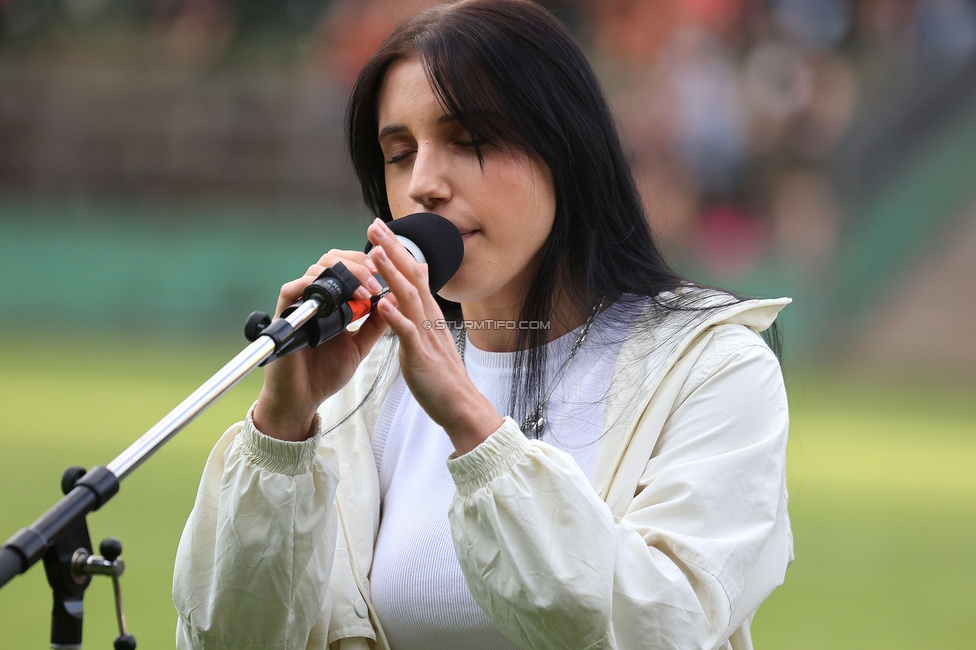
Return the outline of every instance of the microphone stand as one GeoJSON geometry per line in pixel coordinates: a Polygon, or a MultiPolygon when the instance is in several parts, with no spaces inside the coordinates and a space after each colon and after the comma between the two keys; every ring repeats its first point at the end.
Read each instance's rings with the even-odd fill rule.
{"type": "Polygon", "coordinates": [[[85,516],[102,506],[119,491],[119,483],[225,393],[259,365],[309,344],[316,345],[349,325],[350,311],[347,302],[360,283],[340,262],[324,272],[305,290],[304,301],[292,306],[283,316],[272,321],[266,314],[256,312],[251,315],[245,328],[250,344],[162,419],[106,466],[98,466],[87,472],[81,468],[69,468],[62,477],[62,490],[65,496],[32,524],[13,535],[0,549],[0,588],[43,558],[48,579],[53,592],[51,648],[80,649],[82,640],[83,594],[93,575],[109,575],[113,577],[120,634],[115,641],[115,650],[132,650],[136,647],[134,638],[126,632],[118,579],[124,568],[120,555],[122,544],[111,538],[104,540],[100,547],[101,556],[93,555],[85,516]],[[328,323],[329,336],[322,337],[323,323],[328,323]],[[302,327],[311,327],[314,333],[310,334],[302,327]]]}

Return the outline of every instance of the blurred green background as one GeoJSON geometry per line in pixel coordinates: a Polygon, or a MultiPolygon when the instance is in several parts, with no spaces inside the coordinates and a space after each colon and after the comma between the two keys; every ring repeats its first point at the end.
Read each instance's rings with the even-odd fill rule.
{"type": "MultiPolygon", "coordinates": [[[[752,294],[795,298],[782,317],[785,371],[792,408],[789,481],[797,558],[784,584],[759,611],[753,630],[757,648],[967,648],[976,634],[976,559],[976,398],[976,297],[976,3],[966,0],[553,0],[546,2],[578,37],[608,91],[654,227],[675,263],[692,278],[752,294]]],[[[242,321],[252,309],[271,309],[278,288],[331,247],[359,248],[367,219],[342,146],[342,106],[354,73],[399,17],[429,2],[413,0],[0,0],[0,493],[0,538],[6,539],[54,504],[63,468],[107,464],[243,347],[242,321]]],[[[118,496],[88,519],[93,538],[121,537],[128,568],[122,580],[129,626],[144,649],[172,647],[175,614],[169,597],[173,557],[204,461],[215,439],[254,399],[261,378],[257,371],[126,479],[118,496]]],[[[47,647],[50,595],[39,566],[0,589],[0,648],[47,647]]],[[[102,578],[86,591],[85,648],[108,647],[115,634],[110,582],[102,578]]]]}

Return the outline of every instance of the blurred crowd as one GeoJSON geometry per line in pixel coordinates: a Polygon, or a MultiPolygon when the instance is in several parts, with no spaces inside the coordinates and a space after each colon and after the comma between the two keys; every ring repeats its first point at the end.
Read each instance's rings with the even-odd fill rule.
{"type": "MultiPolygon", "coordinates": [[[[577,36],[603,80],[618,118],[654,228],[671,250],[680,251],[717,278],[748,276],[764,259],[788,259],[796,268],[815,271],[830,262],[845,212],[836,163],[839,149],[861,116],[883,109],[892,89],[908,76],[957,65],[976,51],[976,2],[969,0],[549,0],[545,2],[577,36]]],[[[158,38],[171,58],[189,65],[217,65],[233,51],[235,40],[263,29],[293,34],[304,43],[299,64],[307,72],[330,77],[342,88],[400,17],[429,4],[432,0],[151,0],[0,0],[3,44],[27,37],[54,21],[128,20],[158,38]]]]}
{"type": "Polygon", "coordinates": [[[885,67],[909,68],[913,61],[930,60],[938,66],[964,60],[976,45],[976,4],[962,0],[861,0],[786,0],[759,2],[744,0],[680,0],[670,1],[612,0],[588,4],[582,24],[617,101],[623,129],[634,150],[637,172],[651,217],[660,233],[707,266],[712,275],[725,278],[747,274],[763,257],[778,256],[800,271],[817,270],[830,261],[844,211],[836,177],[836,153],[858,110],[869,111],[874,96],[885,96],[885,87],[872,87],[885,67]]]}

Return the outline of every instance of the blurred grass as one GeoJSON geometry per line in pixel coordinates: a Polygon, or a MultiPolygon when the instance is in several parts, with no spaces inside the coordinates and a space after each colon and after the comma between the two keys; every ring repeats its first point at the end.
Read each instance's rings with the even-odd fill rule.
{"type": "MultiPolygon", "coordinates": [[[[753,626],[756,648],[968,648],[976,631],[971,611],[976,599],[974,548],[976,544],[976,402],[967,386],[870,382],[854,377],[802,375],[788,378],[792,415],[789,479],[797,558],[784,584],[761,609],[753,626]]],[[[17,335],[0,342],[0,534],[3,540],[34,520],[58,499],[60,474],[66,466],[107,464],[242,348],[244,340],[138,342],[82,338],[70,340],[17,335]]],[[[130,629],[145,649],[172,647],[175,615],[169,594],[174,553],[207,453],[225,426],[240,418],[257,393],[261,373],[257,370],[125,480],[118,496],[88,519],[94,543],[111,535],[122,539],[127,567],[122,583],[130,629]]],[[[50,596],[40,565],[0,589],[0,648],[47,648],[50,596]]],[[[109,580],[98,578],[86,592],[85,648],[109,647],[116,633],[109,580]]]]}
{"type": "MultiPolygon", "coordinates": [[[[130,341],[111,346],[107,340],[18,340],[0,345],[0,474],[0,536],[4,539],[32,522],[60,497],[60,474],[70,465],[89,467],[108,464],[247,344],[242,335],[240,341],[146,344],[130,341]]],[[[121,581],[128,625],[142,649],[169,648],[174,646],[175,613],[170,594],[173,559],[182,528],[192,503],[202,467],[213,443],[227,425],[241,418],[255,397],[260,384],[260,370],[251,374],[122,482],[120,493],[102,509],[87,516],[94,547],[107,535],[121,539],[126,569],[121,581]]],[[[40,563],[0,590],[0,648],[48,648],[50,592],[40,563]]],[[[96,578],[85,593],[85,648],[109,647],[117,633],[110,580],[96,578]]]]}
{"type": "Polygon", "coordinates": [[[976,599],[976,563],[972,551],[976,544],[976,404],[970,387],[935,383],[894,383],[891,379],[870,381],[860,377],[818,376],[788,380],[792,417],[788,470],[796,559],[783,586],[773,594],[756,616],[754,637],[757,648],[971,648],[976,625],[971,615],[976,599]]]}

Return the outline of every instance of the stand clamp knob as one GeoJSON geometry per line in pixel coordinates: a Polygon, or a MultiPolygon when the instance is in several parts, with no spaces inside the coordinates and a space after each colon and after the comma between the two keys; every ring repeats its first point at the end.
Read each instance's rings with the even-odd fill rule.
{"type": "Polygon", "coordinates": [[[83,548],[77,549],[72,558],[71,566],[72,576],[77,580],[83,580],[85,576],[102,575],[111,576],[113,583],[116,613],[119,629],[119,634],[114,641],[114,650],[136,650],[136,640],[127,630],[122,601],[121,589],[119,579],[125,568],[124,562],[120,558],[122,547],[121,543],[118,539],[109,537],[103,540],[99,546],[100,556],[90,554],[83,548]]]}

